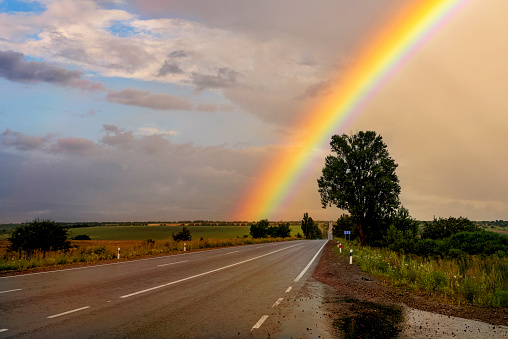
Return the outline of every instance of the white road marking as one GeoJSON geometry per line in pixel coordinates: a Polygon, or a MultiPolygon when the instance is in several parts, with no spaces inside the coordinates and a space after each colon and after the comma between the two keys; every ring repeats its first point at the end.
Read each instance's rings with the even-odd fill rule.
{"type": "Polygon", "coordinates": [[[289,293],[291,291],[292,287],[293,286],[289,286],[287,290],[286,289],[285,293],[289,293]]]}
{"type": "Polygon", "coordinates": [[[150,288],[136,292],[131,293],[126,295],[120,296],[120,298],[126,298],[151,291],[165,287],[185,281],[216,272],[232,267],[254,260],[276,253],[290,248],[292,247],[302,245],[300,244],[297,244],[290,246],[274,251],[270,252],[266,254],[242,261],[229,265],[220,268],[205,272],[192,276],[175,281],[160,285],[150,288]]]}
{"type": "Polygon", "coordinates": [[[311,260],[304,269],[297,277],[294,281],[294,282],[298,282],[306,272],[311,265],[314,261],[320,252],[324,247],[327,243],[326,241],[317,252],[311,260]]]}
{"type": "Polygon", "coordinates": [[[17,291],[21,291],[23,289],[14,289],[12,290],[0,291],[0,294],[5,293],[13,292],[17,291]]]}
{"type": "Polygon", "coordinates": [[[9,330],[7,329],[0,329],[0,333],[3,332],[5,332],[9,330]]]}
{"type": "Polygon", "coordinates": [[[283,300],[283,298],[279,298],[272,306],[273,307],[275,307],[279,305],[283,300]]]}
{"type": "Polygon", "coordinates": [[[268,317],[268,315],[263,315],[256,324],[252,327],[251,331],[255,329],[258,329],[268,317]]]}
{"type": "Polygon", "coordinates": [[[238,251],[235,251],[226,253],[224,254],[230,254],[240,252],[238,251]]]}
{"type": "Polygon", "coordinates": [[[90,306],[86,306],[84,307],[83,307],[76,309],[61,313],[55,315],[49,316],[46,318],[50,319],[58,317],[69,314],[80,311],[90,308],[90,306]]]}
{"type": "Polygon", "coordinates": [[[182,261],[171,263],[157,265],[158,267],[172,265],[180,263],[186,262],[189,260],[184,260],[186,261],[182,261]]]}

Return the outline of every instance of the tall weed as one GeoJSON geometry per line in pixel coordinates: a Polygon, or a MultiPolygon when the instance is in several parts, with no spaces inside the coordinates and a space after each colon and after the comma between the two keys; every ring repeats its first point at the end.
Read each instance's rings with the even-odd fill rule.
{"type": "Polygon", "coordinates": [[[342,255],[349,255],[349,249],[353,249],[353,261],[365,271],[380,276],[394,286],[402,286],[409,289],[421,291],[434,296],[446,299],[457,304],[468,303],[481,306],[508,307],[508,258],[501,258],[497,256],[485,257],[474,256],[462,254],[455,258],[424,257],[399,253],[385,248],[373,248],[366,246],[360,246],[354,241],[341,240],[343,248],[342,255]]]}

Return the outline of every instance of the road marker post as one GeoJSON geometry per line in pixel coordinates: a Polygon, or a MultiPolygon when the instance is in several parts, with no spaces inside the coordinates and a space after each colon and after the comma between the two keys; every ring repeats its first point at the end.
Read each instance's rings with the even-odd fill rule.
{"type": "Polygon", "coordinates": [[[339,243],[339,248],[341,254],[342,252],[341,243],[339,243]]]}
{"type": "Polygon", "coordinates": [[[350,249],[350,264],[352,264],[353,250],[354,249],[350,249]]]}
{"type": "Polygon", "coordinates": [[[186,243],[184,243],[184,252],[186,252],[186,243]]]}
{"type": "Polygon", "coordinates": [[[118,247],[117,254],[117,258],[119,261],[120,257],[120,247],[118,247]]]}

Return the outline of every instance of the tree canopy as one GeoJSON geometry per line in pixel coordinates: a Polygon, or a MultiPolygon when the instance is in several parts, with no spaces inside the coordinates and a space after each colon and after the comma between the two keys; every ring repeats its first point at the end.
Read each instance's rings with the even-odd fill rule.
{"type": "Polygon", "coordinates": [[[330,144],[332,152],[336,155],[328,155],[325,160],[325,165],[322,171],[322,175],[318,180],[319,191],[323,208],[334,205],[341,209],[346,210],[350,213],[351,220],[355,226],[361,244],[381,239],[388,228],[392,218],[400,203],[399,199],[400,189],[399,181],[395,172],[397,165],[390,156],[386,145],[383,141],[381,136],[372,131],[361,131],[350,136],[345,134],[332,136],[330,144]]]}

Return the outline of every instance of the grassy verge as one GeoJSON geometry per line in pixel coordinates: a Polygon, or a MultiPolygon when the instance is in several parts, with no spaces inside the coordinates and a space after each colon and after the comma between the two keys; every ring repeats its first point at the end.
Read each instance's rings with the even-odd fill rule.
{"type": "Polygon", "coordinates": [[[445,259],[423,258],[418,256],[406,255],[382,248],[373,248],[366,246],[360,246],[355,242],[341,239],[342,247],[342,255],[336,247],[337,255],[349,256],[350,249],[353,249],[353,262],[360,266],[362,270],[379,277],[389,285],[426,293],[436,298],[456,304],[472,304],[477,306],[500,307],[508,307],[508,258],[486,257],[471,256],[467,255],[456,259],[445,259]]]}
{"type": "MultiPolygon", "coordinates": [[[[72,248],[68,251],[61,251],[42,253],[37,253],[30,255],[8,252],[4,246],[0,246],[0,273],[38,268],[52,267],[56,266],[74,264],[87,264],[96,263],[101,261],[116,260],[118,247],[120,247],[120,260],[132,259],[149,256],[153,256],[176,253],[182,253],[184,249],[184,242],[178,242],[165,240],[159,241],[151,239],[142,241],[72,241],[72,248]]],[[[266,238],[262,239],[244,238],[223,239],[213,238],[209,238],[201,240],[186,241],[186,251],[192,251],[222,247],[272,242],[276,242],[296,239],[294,238],[266,238]]]]}

